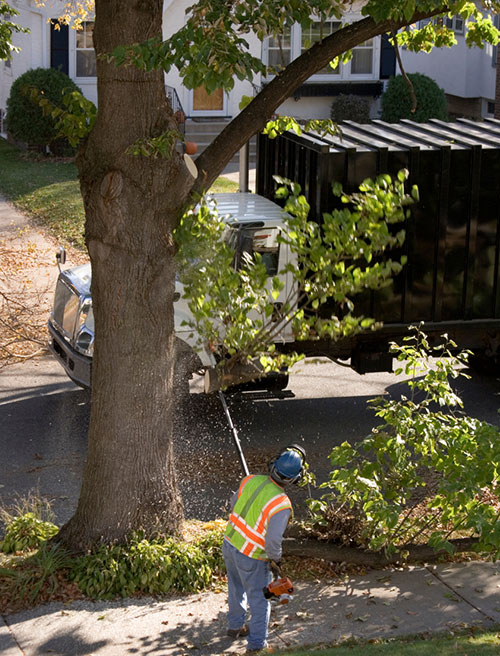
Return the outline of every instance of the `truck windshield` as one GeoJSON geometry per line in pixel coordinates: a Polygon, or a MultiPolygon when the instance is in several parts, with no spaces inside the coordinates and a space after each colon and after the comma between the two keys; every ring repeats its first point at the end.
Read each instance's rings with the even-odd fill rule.
{"type": "Polygon", "coordinates": [[[266,268],[268,276],[273,276],[278,273],[279,255],[279,243],[277,239],[279,233],[278,228],[268,228],[259,223],[246,225],[236,224],[229,226],[226,235],[226,241],[235,253],[233,262],[235,269],[242,268],[246,254],[252,257],[255,253],[259,253],[266,268]]]}

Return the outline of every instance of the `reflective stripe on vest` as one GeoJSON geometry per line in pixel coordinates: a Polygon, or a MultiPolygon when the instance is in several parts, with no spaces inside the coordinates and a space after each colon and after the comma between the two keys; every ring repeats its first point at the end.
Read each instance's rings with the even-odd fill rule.
{"type": "Polygon", "coordinates": [[[265,548],[265,537],[269,520],[273,515],[282,510],[291,508],[290,500],[280,487],[267,476],[260,476],[250,475],[242,480],[239,488],[237,501],[231,514],[225,536],[232,545],[247,556],[258,559],[266,559],[265,548]]]}

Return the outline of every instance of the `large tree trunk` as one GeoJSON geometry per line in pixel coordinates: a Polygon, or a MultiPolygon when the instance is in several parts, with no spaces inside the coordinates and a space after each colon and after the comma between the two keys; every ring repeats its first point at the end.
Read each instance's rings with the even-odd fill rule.
{"type": "Polygon", "coordinates": [[[145,73],[133,67],[118,68],[98,56],[118,46],[143,41],[161,33],[162,0],[97,0],[94,41],[98,59],[98,120],[77,160],[86,214],[86,238],[92,265],[92,295],[96,329],[89,437],[89,450],[77,512],[60,533],[61,540],[72,549],[86,549],[97,542],[123,541],[132,530],[143,528],[149,534],[157,532],[176,534],[182,519],[182,504],[177,490],[172,445],[172,400],[174,253],[172,233],[193,181],[181,157],[174,151],[169,158],[126,155],[127,148],[141,139],[157,136],[178,127],[166,99],[162,72],[145,73]]]}

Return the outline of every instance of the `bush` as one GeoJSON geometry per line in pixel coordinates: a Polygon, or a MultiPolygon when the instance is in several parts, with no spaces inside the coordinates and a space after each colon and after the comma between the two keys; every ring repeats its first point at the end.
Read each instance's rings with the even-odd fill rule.
{"type": "Polygon", "coordinates": [[[0,550],[14,555],[0,557],[0,612],[15,612],[33,603],[57,599],[60,591],[68,593],[70,580],[73,586],[72,594],[78,596],[82,593],[93,599],[109,599],[119,596],[124,597],[139,594],[161,595],[171,591],[186,593],[198,591],[218,582],[226,571],[221,548],[226,522],[218,520],[204,526],[204,530],[194,539],[188,542],[172,539],[145,539],[142,534],[134,534],[126,544],[108,546],[103,544],[84,556],[71,555],[61,544],[52,544],[46,541],[57,533],[57,527],[30,512],[14,517],[4,512],[7,522],[7,531],[4,541],[0,543],[0,550]]]}
{"type": "MultiPolygon", "coordinates": [[[[64,586],[64,578],[62,571],[66,572],[73,562],[70,555],[61,545],[44,543],[36,552],[25,558],[17,558],[8,563],[8,567],[0,567],[0,609],[4,612],[14,612],[21,610],[34,603],[48,600],[64,586]]],[[[63,593],[67,595],[67,588],[63,593]]]]}
{"type": "Polygon", "coordinates": [[[221,551],[221,531],[213,531],[192,544],[171,539],[163,540],[146,540],[140,535],[133,536],[127,545],[101,546],[92,553],[75,560],[69,577],[76,582],[83,593],[90,598],[109,599],[118,596],[130,596],[138,593],[142,594],[161,595],[171,591],[184,592],[195,592],[209,586],[215,578],[225,571],[221,551]]]}
{"type": "Polygon", "coordinates": [[[400,75],[390,79],[386,90],[382,96],[382,120],[389,122],[397,122],[403,119],[410,119],[417,122],[425,122],[433,118],[448,121],[446,98],[443,90],[438,86],[436,82],[427,76],[419,73],[407,74],[414,88],[417,101],[416,112],[411,112],[412,101],[409,88],[403,77],[400,75]]]}
{"type": "Polygon", "coordinates": [[[0,550],[4,553],[14,553],[19,551],[23,551],[36,549],[58,532],[59,528],[50,522],[43,521],[33,512],[28,512],[17,517],[7,524],[4,540],[0,542],[0,550]]]}
{"type": "Polygon", "coordinates": [[[430,348],[426,335],[417,328],[412,336],[405,338],[404,345],[391,348],[402,366],[395,372],[413,376],[408,382],[409,392],[398,400],[383,397],[370,402],[384,423],[373,430],[372,434],[355,446],[345,442],[331,451],[330,460],[334,467],[327,482],[320,486],[331,490],[321,500],[308,500],[315,520],[333,528],[332,518],[339,524],[337,538],[376,551],[383,550],[389,554],[399,551],[403,557],[408,544],[423,543],[437,550],[454,551],[451,539],[464,535],[477,537],[477,549],[498,558],[500,554],[500,531],[497,480],[500,463],[500,434],[498,428],[463,413],[461,400],[451,387],[450,380],[462,375],[467,354],[451,355],[457,345],[447,339],[441,347],[430,348]],[[350,529],[346,519],[354,523],[355,530],[350,529]]]}
{"type": "Polygon", "coordinates": [[[38,68],[29,70],[18,78],[13,83],[7,103],[7,131],[16,140],[35,146],[48,146],[54,154],[70,154],[72,150],[66,139],[58,137],[58,130],[56,126],[56,119],[50,114],[45,113],[40,105],[30,97],[29,90],[34,88],[38,90],[49,102],[58,107],[62,107],[62,96],[64,91],[80,91],[76,84],[65,74],[59,70],[38,68]]]}
{"type": "Polygon", "coordinates": [[[331,119],[338,123],[348,119],[358,123],[368,123],[370,120],[370,102],[368,98],[350,94],[341,94],[333,100],[331,108],[331,119]]]}

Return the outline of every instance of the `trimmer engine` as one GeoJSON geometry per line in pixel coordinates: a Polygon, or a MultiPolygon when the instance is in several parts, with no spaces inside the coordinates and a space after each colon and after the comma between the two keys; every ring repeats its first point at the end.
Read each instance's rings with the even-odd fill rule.
{"type": "Polygon", "coordinates": [[[267,586],[263,589],[264,597],[278,604],[285,604],[293,599],[294,586],[289,578],[285,577],[286,578],[279,578],[275,579],[267,586]]]}

